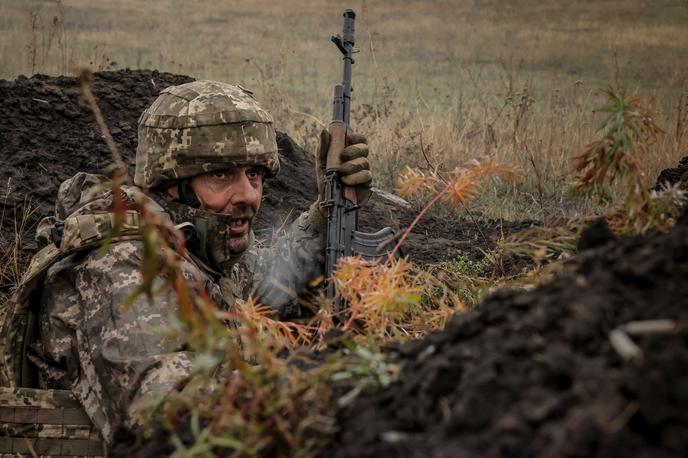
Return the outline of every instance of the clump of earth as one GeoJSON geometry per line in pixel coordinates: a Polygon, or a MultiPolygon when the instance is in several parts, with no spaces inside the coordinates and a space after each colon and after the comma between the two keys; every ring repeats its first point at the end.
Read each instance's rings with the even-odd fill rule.
{"type": "MultiPolygon", "coordinates": [[[[0,168],[0,203],[2,210],[0,249],[12,243],[17,232],[21,240],[21,252],[28,256],[37,250],[33,235],[37,221],[52,213],[59,183],[79,172],[101,173],[113,162],[90,108],[80,105],[78,81],[73,77],[36,75],[30,78],[20,77],[13,81],[0,81],[0,168]]],[[[192,81],[192,77],[148,70],[99,71],[95,76],[93,90],[107,124],[132,176],[135,160],[138,118],[164,88],[192,81]]],[[[269,240],[272,230],[283,226],[309,207],[316,197],[313,156],[293,142],[286,133],[278,132],[278,139],[281,167],[279,176],[267,182],[264,201],[255,226],[258,237],[269,240]]],[[[528,226],[529,222],[481,221],[478,225],[458,219],[449,220],[428,216],[414,229],[406,245],[406,251],[413,260],[421,264],[449,259],[463,253],[480,257],[480,249],[489,248],[498,237],[528,226]]],[[[379,190],[360,211],[360,230],[375,231],[385,226],[405,230],[420,209],[379,190]]]]}
{"type": "Polygon", "coordinates": [[[681,221],[669,233],[610,240],[577,256],[553,280],[531,291],[500,291],[487,298],[482,305],[466,313],[455,315],[443,331],[403,346],[398,357],[404,368],[397,382],[387,388],[368,393],[338,415],[339,433],[333,445],[322,456],[347,457],[628,457],[683,457],[688,453],[688,221],[681,221]],[[611,343],[612,333],[635,321],[664,320],[673,330],[656,330],[643,335],[627,335],[640,351],[628,360],[611,343]]]}
{"type": "Polygon", "coordinates": [[[688,190],[688,156],[684,156],[675,167],[667,168],[661,171],[656,181],[654,188],[656,190],[660,190],[662,186],[671,185],[678,185],[681,190],[688,190]]]}

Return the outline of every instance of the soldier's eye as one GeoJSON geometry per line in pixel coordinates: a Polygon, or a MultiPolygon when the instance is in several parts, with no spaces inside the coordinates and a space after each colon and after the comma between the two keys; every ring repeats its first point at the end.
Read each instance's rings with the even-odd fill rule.
{"type": "Polygon", "coordinates": [[[212,173],[212,177],[219,180],[225,179],[227,177],[227,173],[223,171],[217,171],[219,172],[214,172],[212,173]]]}
{"type": "Polygon", "coordinates": [[[265,170],[261,167],[254,167],[256,168],[251,168],[246,171],[247,175],[249,179],[263,179],[265,175],[265,170]]]}

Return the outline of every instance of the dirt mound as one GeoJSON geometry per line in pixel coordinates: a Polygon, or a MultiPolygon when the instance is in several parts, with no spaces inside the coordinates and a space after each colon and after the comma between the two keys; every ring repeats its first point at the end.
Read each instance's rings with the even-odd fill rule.
{"type": "MultiPolygon", "coordinates": [[[[0,201],[3,205],[1,244],[14,234],[14,224],[26,211],[30,211],[27,225],[32,226],[42,217],[52,213],[59,184],[79,171],[98,173],[112,161],[90,109],[79,106],[79,88],[75,78],[38,75],[31,78],[20,77],[14,81],[0,81],[0,157],[0,201]]],[[[136,150],[138,116],[157,96],[160,90],[166,87],[191,81],[189,77],[151,71],[125,71],[99,72],[94,83],[94,91],[112,134],[132,172],[136,150]]],[[[35,250],[32,230],[25,239],[27,250],[35,250]]]]}
{"type": "Polygon", "coordinates": [[[665,184],[674,185],[678,183],[682,183],[682,189],[688,189],[688,167],[688,156],[681,159],[676,167],[668,168],[661,171],[657,179],[654,189],[658,190],[665,184]]]}
{"type": "MultiPolygon", "coordinates": [[[[13,239],[16,224],[27,212],[23,250],[30,255],[36,247],[32,239],[34,226],[43,217],[52,213],[54,201],[59,184],[79,171],[98,173],[111,163],[111,158],[90,110],[79,105],[78,86],[75,78],[37,75],[31,78],[20,77],[14,81],[0,81],[0,173],[0,202],[3,208],[0,247],[13,239]]],[[[140,114],[157,96],[161,90],[169,86],[192,81],[191,77],[147,70],[122,70],[95,73],[94,92],[113,136],[133,174],[137,134],[137,120],[140,114]]],[[[268,238],[271,229],[293,219],[315,199],[316,189],[313,173],[313,157],[293,142],[287,135],[280,133],[278,137],[282,170],[278,177],[267,182],[265,199],[256,228],[258,234],[268,238]]],[[[429,217],[416,228],[408,243],[408,250],[416,261],[429,262],[448,258],[466,250],[479,256],[478,246],[484,248],[503,232],[508,233],[524,225],[497,221],[487,222],[480,228],[462,221],[445,221],[429,217]]],[[[387,225],[397,228],[408,226],[418,210],[376,194],[364,207],[361,216],[362,230],[376,230],[387,225]]]]}
{"type": "Polygon", "coordinates": [[[405,366],[398,381],[387,388],[365,395],[339,415],[340,432],[335,445],[321,456],[354,457],[499,457],[620,457],[631,456],[676,457],[688,455],[688,281],[688,225],[682,223],[669,233],[609,241],[604,246],[589,249],[571,262],[566,271],[533,291],[502,291],[490,296],[480,308],[454,317],[443,331],[402,347],[399,357],[405,366]],[[632,321],[670,319],[678,324],[677,332],[632,337],[643,353],[643,359],[625,363],[610,343],[610,331],[632,321]]]}

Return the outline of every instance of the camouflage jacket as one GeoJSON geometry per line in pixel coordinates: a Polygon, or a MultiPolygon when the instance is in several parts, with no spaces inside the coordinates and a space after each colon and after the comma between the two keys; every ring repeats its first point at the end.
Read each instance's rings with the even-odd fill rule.
{"type": "MultiPolygon", "coordinates": [[[[171,289],[156,295],[152,303],[142,294],[128,310],[121,306],[140,282],[140,269],[143,253],[142,242],[136,239],[135,223],[104,251],[95,245],[55,256],[33,291],[30,307],[35,313],[37,337],[27,338],[25,356],[37,369],[38,387],[45,389],[69,389],[82,404],[87,414],[106,440],[110,440],[114,425],[120,422],[130,422],[137,412],[151,400],[177,387],[192,370],[193,356],[180,339],[154,331],[169,326],[177,304],[171,289]]],[[[261,295],[264,303],[273,306],[283,315],[286,305],[320,269],[322,245],[320,222],[304,214],[295,222],[290,231],[269,249],[252,248],[235,263],[228,272],[214,272],[192,256],[184,259],[181,264],[183,275],[195,282],[200,278],[205,289],[220,307],[230,308],[237,298],[244,299],[252,292],[261,295]]],[[[102,177],[81,173],[61,185],[56,206],[56,215],[40,222],[37,239],[49,248],[63,248],[74,236],[67,228],[69,220],[81,239],[102,239],[109,225],[90,222],[93,215],[107,215],[112,203],[111,192],[102,190],[102,177]],[[56,240],[55,228],[60,226],[62,220],[65,226],[60,240],[56,240]]],[[[136,188],[124,188],[128,196],[141,192],[136,188]]]]}

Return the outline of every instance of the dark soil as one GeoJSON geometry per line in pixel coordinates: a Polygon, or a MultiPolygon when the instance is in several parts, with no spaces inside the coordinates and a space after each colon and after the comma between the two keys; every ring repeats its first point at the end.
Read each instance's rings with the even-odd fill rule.
{"type": "MultiPolygon", "coordinates": [[[[2,232],[0,244],[6,243],[14,234],[15,221],[20,221],[24,212],[32,210],[28,222],[30,237],[24,237],[24,248],[30,252],[35,250],[32,227],[43,217],[53,213],[53,207],[59,184],[80,171],[99,173],[113,161],[90,110],[79,105],[79,88],[75,78],[37,75],[31,78],[20,77],[14,81],[0,81],[0,201],[3,205],[2,232]]],[[[133,172],[137,135],[137,120],[139,115],[157,96],[160,90],[168,86],[192,81],[192,78],[153,71],[125,71],[99,72],[94,83],[94,91],[115,141],[133,172]]]]}
{"type": "MultiPolygon", "coordinates": [[[[15,225],[30,208],[23,234],[23,249],[26,254],[34,253],[33,231],[40,218],[53,213],[54,200],[60,183],[80,171],[99,173],[113,161],[89,108],[79,105],[79,89],[75,78],[37,75],[31,78],[20,77],[14,81],[0,81],[0,175],[0,204],[3,208],[0,248],[14,239],[15,225]]],[[[137,120],[141,112],[168,86],[193,81],[191,77],[146,70],[122,70],[95,73],[94,92],[112,134],[133,176],[137,135],[137,120]]],[[[266,188],[266,196],[256,226],[258,234],[268,238],[270,230],[293,219],[315,199],[316,189],[313,173],[313,156],[296,145],[286,134],[278,133],[282,171],[278,177],[269,181],[266,188]]],[[[501,233],[509,233],[529,224],[494,221],[480,223],[480,228],[461,220],[451,221],[428,217],[414,230],[407,243],[407,251],[415,261],[424,263],[447,259],[466,251],[479,257],[479,248],[488,248],[501,233]]],[[[397,228],[405,228],[417,214],[418,209],[388,200],[376,193],[361,211],[361,230],[376,230],[388,225],[397,228]]]]}
{"type": "Polygon", "coordinates": [[[477,309],[454,317],[444,331],[405,345],[398,356],[404,365],[399,381],[387,388],[364,395],[339,416],[340,432],[333,446],[321,456],[357,457],[688,457],[688,258],[688,224],[682,222],[669,233],[607,241],[598,248],[590,248],[571,261],[565,271],[534,291],[504,291],[493,294],[477,309]],[[624,362],[609,343],[609,332],[632,320],[674,319],[679,326],[677,333],[634,337],[644,354],[642,361],[624,362]]]}
{"type": "Polygon", "coordinates": [[[601,246],[617,238],[610,228],[606,219],[604,218],[599,218],[589,222],[587,226],[583,229],[577,244],[577,249],[579,252],[585,250],[601,246]]]}
{"type": "Polygon", "coordinates": [[[679,162],[676,167],[668,168],[661,171],[657,179],[654,189],[659,190],[663,184],[676,185],[678,182],[683,190],[688,189],[688,156],[684,156],[679,162]]]}

